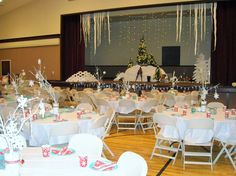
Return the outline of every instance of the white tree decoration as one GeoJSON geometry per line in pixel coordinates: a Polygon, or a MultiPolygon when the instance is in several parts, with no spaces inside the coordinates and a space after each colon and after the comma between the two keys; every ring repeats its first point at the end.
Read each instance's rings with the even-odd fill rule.
{"type": "Polygon", "coordinates": [[[102,79],[106,73],[106,71],[102,71],[98,68],[100,67],[96,67],[96,71],[94,76],[95,76],[98,82],[97,88],[99,92],[101,88],[101,85],[100,87],[102,79]]]}
{"type": "Polygon", "coordinates": [[[201,53],[197,59],[196,58],[196,63],[193,65],[195,66],[193,74],[193,78],[197,83],[201,83],[203,85],[210,82],[210,74],[209,76],[210,70],[210,59],[206,60],[204,55],[202,54],[201,53]]]}
{"type": "Polygon", "coordinates": [[[24,70],[22,70],[20,74],[18,75],[20,76],[14,75],[16,74],[12,74],[10,75],[11,81],[11,83],[15,91],[15,94],[18,95],[19,95],[19,89],[24,86],[25,81],[24,78],[26,74],[24,70]]]}
{"type": "Polygon", "coordinates": [[[20,133],[25,123],[32,118],[33,115],[37,113],[38,109],[37,107],[34,111],[35,112],[30,111],[26,111],[26,109],[31,102],[34,101],[38,100],[38,98],[28,99],[22,96],[19,96],[17,100],[18,104],[14,112],[10,113],[8,118],[5,124],[2,116],[0,116],[0,137],[4,138],[8,146],[10,152],[18,151],[19,150],[26,146],[24,138],[20,135],[20,133]]]}

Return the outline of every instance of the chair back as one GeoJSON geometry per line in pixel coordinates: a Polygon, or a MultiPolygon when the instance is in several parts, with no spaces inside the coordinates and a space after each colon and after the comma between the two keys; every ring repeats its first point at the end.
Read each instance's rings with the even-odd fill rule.
{"type": "Polygon", "coordinates": [[[128,114],[134,111],[135,109],[136,111],[136,106],[134,101],[130,100],[122,99],[124,100],[120,100],[119,103],[119,113],[126,114],[128,114]]]}
{"type": "Polygon", "coordinates": [[[151,111],[153,108],[154,110],[154,106],[155,108],[158,104],[158,101],[155,99],[148,99],[150,100],[146,100],[146,101],[141,108],[142,111],[147,113],[151,111]]]}
{"type": "Polygon", "coordinates": [[[108,123],[109,118],[106,116],[104,115],[100,117],[94,120],[93,120],[91,128],[93,129],[100,128],[104,127],[105,128],[107,121],[108,123]]]}
{"type": "Polygon", "coordinates": [[[146,176],[147,174],[148,169],[147,164],[143,157],[133,152],[129,151],[125,152],[119,157],[117,164],[118,164],[118,175],[123,176],[146,176]]]}
{"type": "Polygon", "coordinates": [[[112,123],[115,117],[116,113],[114,109],[113,108],[109,108],[105,115],[107,118],[108,116],[108,120],[105,126],[105,132],[104,137],[109,134],[110,130],[112,126],[112,123]]]}
{"type": "Polygon", "coordinates": [[[214,134],[214,130],[213,132],[214,126],[214,122],[212,119],[208,118],[199,118],[197,119],[192,119],[188,120],[187,125],[187,129],[184,134],[184,141],[191,142],[189,143],[199,144],[208,143],[212,141],[214,134]]]}
{"type": "Polygon", "coordinates": [[[78,155],[83,156],[87,156],[95,159],[101,157],[102,154],[103,144],[102,140],[96,136],[91,134],[86,134],[80,133],[82,134],[77,134],[71,137],[70,142],[69,140],[68,148],[71,148],[75,150],[78,155]]]}
{"type": "Polygon", "coordinates": [[[173,94],[167,93],[165,93],[164,96],[164,100],[163,104],[169,107],[173,107],[176,103],[175,99],[173,94]]]}
{"type": "Polygon", "coordinates": [[[225,105],[223,103],[219,102],[211,102],[207,104],[207,107],[210,108],[223,108],[225,105]]]}
{"type": "Polygon", "coordinates": [[[100,114],[101,113],[105,113],[110,107],[109,103],[105,100],[103,99],[98,98],[97,100],[96,98],[97,106],[100,114]]]}
{"type": "Polygon", "coordinates": [[[160,126],[172,126],[176,127],[176,123],[177,119],[175,117],[171,117],[167,115],[163,114],[155,113],[153,117],[153,122],[158,124],[160,126]]]}
{"type": "Polygon", "coordinates": [[[78,105],[77,106],[75,110],[85,110],[92,111],[93,110],[93,106],[91,104],[87,103],[81,103],[78,105]]]}

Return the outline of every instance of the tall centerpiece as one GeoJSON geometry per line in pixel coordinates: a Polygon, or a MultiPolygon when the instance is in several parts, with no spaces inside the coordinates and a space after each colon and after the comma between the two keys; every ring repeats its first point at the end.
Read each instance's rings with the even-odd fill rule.
{"type": "Polygon", "coordinates": [[[101,85],[102,79],[106,73],[106,71],[101,71],[99,67],[96,67],[96,71],[94,76],[95,76],[98,82],[97,85],[97,91],[100,92],[101,90],[101,85]]]}
{"type": "MultiPolygon", "coordinates": [[[[55,92],[54,88],[51,85],[44,76],[41,70],[41,59],[38,59],[38,69],[35,69],[35,74],[31,72],[35,77],[37,81],[37,82],[40,86],[41,90],[42,90],[46,91],[52,100],[53,101],[52,106],[53,104],[53,114],[58,115],[59,111],[59,104],[58,102],[59,96],[56,95],[55,92]]],[[[34,83],[34,81],[31,80],[30,83],[31,87],[34,83]]]]}
{"type": "Polygon", "coordinates": [[[1,146],[5,146],[4,152],[5,164],[5,169],[7,173],[7,175],[14,176],[19,176],[19,172],[20,164],[22,164],[23,163],[20,157],[20,152],[22,148],[26,147],[26,140],[21,134],[22,129],[25,123],[31,119],[32,119],[33,115],[37,113],[38,109],[39,108],[35,108],[33,113],[31,110],[30,105],[33,101],[37,101],[39,99],[37,98],[28,99],[22,96],[17,97],[17,102],[18,104],[15,110],[12,112],[6,117],[0,116],[0,136],[1,146]],[[6,120],[3,119],[8,119],[6,120]]]}
{"type": "Polygon", "coordinates": [[[201,83],[200,95],[201,99],[201,111],[204,112],[206,111],[206,107],[207,103],[206,98],[208,94],[211,89],[215,89],[214,96],[215,99],[217,99],[219,98],[219,94],[217,93],[217,89],[219,84],[212,87],[207,87],[207,83],[208,85],[210,81],[210,59],[205,59],[205,56],[202,54],[201,53],[197,59],[196,58],[196,63],[193,65],[195,66],[193,74],[193,78],[197,83],[201,83]]]}

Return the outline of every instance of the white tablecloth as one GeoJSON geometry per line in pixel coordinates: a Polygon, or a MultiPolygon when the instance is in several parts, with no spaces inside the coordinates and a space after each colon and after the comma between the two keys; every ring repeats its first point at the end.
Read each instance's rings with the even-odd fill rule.
{"type": "MultiPolygon", "coordinates": [[[[130,99],[134,101],[135,103],[136,108],[137,110],[141,110],[142,108],[142,107],[146,101],[147,100],[152,98],[138,98],[134,99],[131,97],[130,99]]],[[[108,102],[110,106],[114,109],[115,109],[116,112],[120,112],[119,103],[119,101],[122,99],[118,99],[112,98],[114,99],[107,99],[108,102]]]]}
{"type": "MultiPolygon", "coordinates": [[[[95,170],[90,167],[89,168],[89,163],[87,167],[84,168],[80,167],[79,159],[77,155],[78,154],[74,154],[63,156],[52,155],[49,157],[42,157],[41,147],[34,147],[32,148],[27,148],[22,151],[22,158],[24,159],[24,163],[20,168],[20,176],[118,176],[117,172],[117,168],[111,171],[101,171],[95,170]]],[[[9,174],[8,170],[0,170],[0,175],[3,176],[14,176],[9,174]]],[[[89,159],[90,163],[91,163],[97,160],[98,159],[89,159]]],[[[109,161],[103,158],[99,158],[98,160],[103,161],[109,161]]]]}
{"type": "MultiPolygon", "coordinates": [[[[216,115],[211,115],[211,118],[214,119],[214,137],[221,139],[226,139],[230,137],[231,135],[235,134],[236,128],[236,116],[229,116],[229,118],[225,118],[225,112],[221,109],[219,108],[216,115]]],[[[204,112],[199,112],[191,113],[191,109],[187,109],[187,115],[183,117],[182,113],[183,109],[179,109],[179,111],[177,112],[173,112],[173,111],[169,109],[170,110],[164,111],[160,114],[163,114],[171,116],[175,116],[177,119],[177,126],[180,136],[181,139],[183,139],[185,132],[187,128],[187,123],[189,119],[196,118],[206,118],[206,113],[204,112]]],[[[208,131],[200,130],[198,130],[193,133],[191,137],[194,140],[195,137],[201,140],[205,141],[210,136],[208,131]]],[[[177,136],[177,134],[172,134],[175,133],[172,129],[168,128],[166,128],[166,129],[162,131],[165,136],[173,136],[171,135],[177,136]]]]}
{"type": "MultiPolygon", "coordinates": [[[[46,144],[54,145],[57,144],[61,144],[69,142],[70,137],[75,134],[78,133],[89,133],[94,119],[101,117],[100,116],[100,115],[93,112],[91,113],[87,113],[82,115],[80,119],[77,118],[77,112],[65,112],[60,114],[61,118],[65,120],[66,121],[59,122],[55,122],[55,117],[51,116],[52,117],[47,117],[43,119],[38,119],[34,121],[31,122],[31,127],[29,128],[25,127],[25,134],[29,133],[29,137],[25,136],[28,138],[30,146],[40,146],[46,144]]],[[[100,129],[97,129],[96,133],[100,133],[100,129]]],[[[98,136],[101,134],[97,134],[98,136]]]]}

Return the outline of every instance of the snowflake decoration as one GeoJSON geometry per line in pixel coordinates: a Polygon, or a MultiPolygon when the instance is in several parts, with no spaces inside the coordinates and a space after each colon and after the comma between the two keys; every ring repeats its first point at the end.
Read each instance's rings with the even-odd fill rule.
{"type": "Polygon", "coordinates": [[[32,80],[29,81],[29,86],[32,87],[34,86],[34,81],[32,80]]]}
{"type": "Polygon", "coordinates": [[[17,103],[18,101],[18,106],[21,108],[27,107],[27,98],[24,98],[22,94],[19,98],[18,96],[17,103]]]}

